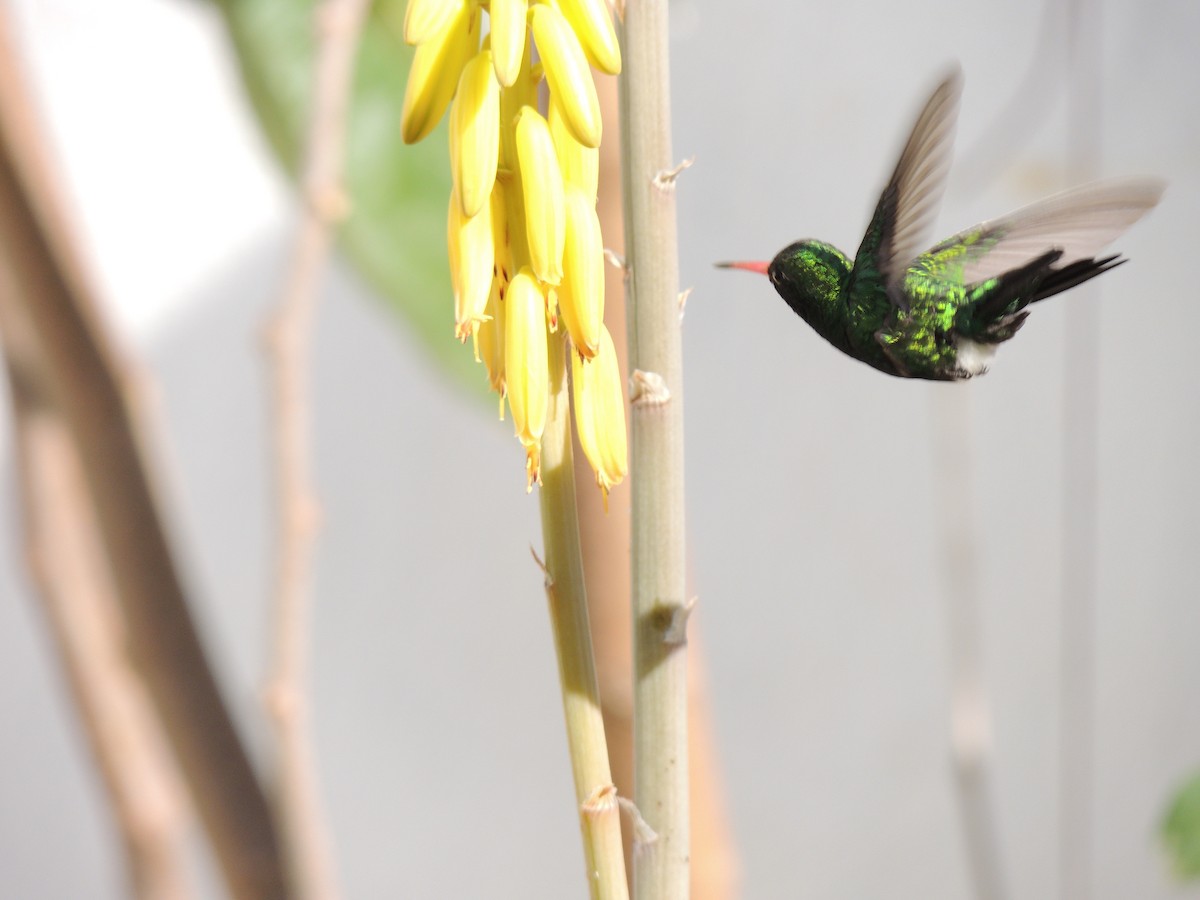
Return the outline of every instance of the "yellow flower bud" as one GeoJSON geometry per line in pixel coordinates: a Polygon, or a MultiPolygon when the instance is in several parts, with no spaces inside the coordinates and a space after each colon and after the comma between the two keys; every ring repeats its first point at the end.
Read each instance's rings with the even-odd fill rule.
{"type": "Polygon", "coordinates": [[[411,144],[420,141],[434,129],[452,99],[463,68],[479,48],[479,29],[481,16],[468,1],[460,6],[442,29],[419,45],[415,52],[407,83],[401,120],[401,131],[404,142],[411,144]]]}
{"type": "Polygon", "coordinates": [[[495,72],[502,87],[510,87],[516,80],[524,52],[526,41],[528,0],[491,0],[489,9],[491,37],[495,72]]]}
{"type": "Polygon", "coordinates": [[[527,239],[532,269],[538,279],[550,285],[558,285],[562,277],[562,262],[565,234],[563,182],[548,125],[545,119],[530,106],[523,106],[517,115],[516,134],[516,149],[522,187],[527,239]]]}
{"type": "Polygon", "coordinates": [[[577,141],[566,126],[556,97],[551,95],[549,105],[549,115],[548,120],[564,181],[567,185],[575,185],[594,202],[597,196],[599,160],[599,149],[586,147],[577,141]]]}
{"type": "Polygon", "coordinates": [[[566,126],[578,141],[588,147],[598,147],[601,139],[602,128],[599,102],[586,57],[574,32],[557,8],[537,3],[531,13],[532,34],[539,52],[551,93],[560,102],[566,126]]]}
{"type": "Polygon", "coordinates": [[[527,455],[527,488],[540,479],[540,441],[545,426],[549,396],[548,351],[544,296],[529,268],[524,266],[510,284],[504,302],[506,317],[504,340],[507,396],[517,436],[525,447],[527,455]]]}
{"type": "Polygon", "coordinates": [[[466,6],[466,0],[409,0],[405,16],[403,33],[405,42],[412,45],[418,45],[430,39],[446,26],[451,17],[460,12],[460,8],[466,6]]]}
{"type": "Polygon", "coordinates": [[[590,360],[598,350],[603,321],[604,299],[604,264],[603,245],[599,221],[593,203],[576,187],[568,186],[565,199],[566,222],[563,276],[558,295],[559,308],[577,353],[590,360]]]}
{"type": "Polygon", "coordinates": [[[477,215],[470,217],[463,216],[458,194],[452,190],[449,207],[447,229],[452,283],[455,302],[455,337],[464,342],[474,334],[480,322],[484,319],[494,271],[494,245],[491,204],[485,203],[477,215]]]}
{"type": "Polygon", "coordinates": [[[477,54],[464,68],[451,109],[450,140],[451,172],[454,185],[462,204],[462,211],[465,216],[475,216],[487,202],[496,179],[500,138],[500,109],[499,86],[495,79],[490,52],[485,50],[477,54]]]}
{"type": "Polygon", "coordinates": [[[609,9],[606,0],[558,0],[558,6],[576,34],[590,63],[598,69],[612,75],[618,75],[621,70],[620,50],[609,9]]]}
{"type": "Polygon", "coordinates": [[[627,447],[622,384],[614,344],[607,328],[602,328],[597,355],[589,361],[582,361],[577,354],[572,354],[572,381],[576,428],[581,448],[596,474],[597,483],[606,497],[610,488],[622,480],[627,470],[627,447]]]}

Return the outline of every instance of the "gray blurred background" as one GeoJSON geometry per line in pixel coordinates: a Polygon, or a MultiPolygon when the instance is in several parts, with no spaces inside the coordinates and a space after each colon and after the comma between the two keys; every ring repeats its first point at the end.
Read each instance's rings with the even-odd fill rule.
{"type": "MultiPolygon", "coordinates": [[[[1090,296],[1077,292],[1041,305],[986,378],[961,386],[900,382],[840,356],[804,327],[761,278],[712,270],[715,259],[768,258],[793,238],[819,236],[853,252],[916,109],[949,60],[960,60],[966,76],[958,158],[938,230],[945,234],[1081,180],[1067,156],[1067,5],[922,1],[916,4],[672,3],[676,155],[697,157],[678,185],[682,284],[694,286],[684,325],[689,545],[721,756],[747,898],[967,898],[969,883],[949,761],[948,560],[937,515],[959,503],[977,530],[984,674],[991,706],[999,847],[1012,898],[1056,897],[1064,440],[1064,335],[1082,315],[1098,319],[1098,460],[1092,880],[1097,900],[1195,896],[1172,882],[1156,840],[1157,823],[1173,787],[1200,763],[1200,576],[1193,561],[1200,532],[1200,379],[1194,367],[1198,306],[1194,269],[1200,189],[1200,6],[1181,0],[1106,0],[1077,11],[1102,40],[1101,173],[1162,175],[1170,184],[1161,207],[1115,246],[1132,259],[1090,296]],[[961,422],[973,496],[948,495],[943,422],[961,422]],[[1033,65],[1037,87],[991,145],[981,145],[1033,65]]],[[[315,342],[316,461],[325,516],[318,554],[312,693],[322,786],[348,897],[583,898],[582,863],[541,577],[527,555],[540,541],[536,498],[524,495],[521,448],[485,405],[445,384],[393,318],[343,267],[330,277],[315,342]]],[[[22,39],[114,325],[145,355],[158,382],[170,508],[207,643],[246,735],[265,746],[257,691],[265,669],[269,545],[259,324],[280,283],[292,208],[242,99],[213,9],[161,0],[22,0],[22,39]]],[[[19,558],[9,449],[2,447],[0,550],[0,898],[115,898],[125,889],[117,842],[19,558]]]]}

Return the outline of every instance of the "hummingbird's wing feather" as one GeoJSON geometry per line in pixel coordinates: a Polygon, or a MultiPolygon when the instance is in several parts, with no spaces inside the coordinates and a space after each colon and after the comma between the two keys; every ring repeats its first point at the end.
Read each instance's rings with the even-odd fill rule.
{"type": "Polygon", "coordinates": [[[911,272],[959,285],[970,284],[998,276],[1053,249],[1062,250],[1062,255],[1054,267],[1064,268],[1075,262],[1095,256],[1158,203],[1165,185],[1160,179],[1139,178],[1090,183],[1052,196],[999,219],[983,222],[938,244],[914,262],[911,272]]]}
{"type": "Polygon", "coordinates": [[[855,265],[856,275],[878,274],[893,303],[901,303],[904,274],[926,245],[929,233],[937,214],[950,166],[957,113],[962,87],[961,71],[956,66],[934,91],[917,120],[891,177],[881,196],[871,223],[856,256],[855,265]]]}

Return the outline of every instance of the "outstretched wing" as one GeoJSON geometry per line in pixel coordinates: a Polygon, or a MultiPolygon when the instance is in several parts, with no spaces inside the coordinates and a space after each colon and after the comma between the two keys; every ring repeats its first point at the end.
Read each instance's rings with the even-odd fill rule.
{"type": "Polygon", "coordinates": [[[1094,257],[1157,204],[1165,185],[1158,179],[1140,178],[1095,182],[1071,189],[1028,206],[1002,218],[981,223],[938,244],[913,262],[911,269],[913,276],[922,276],[954,286],[964,286],[999,276],[1053,250],[1062,250],[1062,255],[1053,264],[1058,270],[1078,261],[1094,257]]]}
{"type": "Polygon", "coordinates": [[[855,258],[855,278],[879,279],[894,304],[903,303],[902,285],[905,272],[925,246],[943,194],[951,160],[955,127],[962,86],[961,72],[956,66],[934,91],[917,120],[892,175],[879,200],[873,219],[855,258]]]}

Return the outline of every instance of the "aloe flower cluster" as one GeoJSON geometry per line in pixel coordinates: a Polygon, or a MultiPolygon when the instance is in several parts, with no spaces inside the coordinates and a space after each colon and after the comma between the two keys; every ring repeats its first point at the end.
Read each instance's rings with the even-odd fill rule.
{"type": "Polygon", "coordinates": [[[475,357],[486,365],[490,386],[507,404],[526,455],[527,487],[540,482],[540,444],[547,413],[551,378],[549,341],[562,340],[561,322],[571,346],[574,416],[581,446],[604,493],[623,479],[627,464],[622,384],[612,339],[604,325],[604,250],[596,208],[601,115],[590,66],[612,75],[620,71],[620,53],[608,5],[599,0],[410,0],[405,19],[405,40],[416,48],[403,108],[402,136],[410,144],[426,137],[450,108],[449,135],[452,182],[447,228],[457,339],[474,341],[475,357]],[[545,114],[538,109],[537,85],[543,77],[549,90],[545,114]],[[481,36],[483,12],[487,12],[489,33],[481,36]]]}

